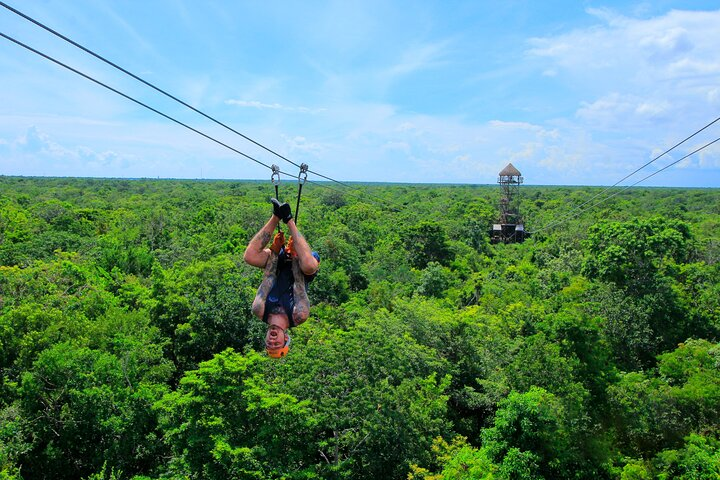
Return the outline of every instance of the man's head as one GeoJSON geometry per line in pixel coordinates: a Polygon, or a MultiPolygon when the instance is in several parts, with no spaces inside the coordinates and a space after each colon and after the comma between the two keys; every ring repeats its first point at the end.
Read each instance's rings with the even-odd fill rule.
{"type": "Polygon", "coordinates": [[[265,341],[266,350],[269,356],[273,358],[280,358],[286,356],[289,351],[290,341],[290,337],[285,329],[284,329],[276,323],[272,321],[272,316],[268,320],[268,328],[265,341]]]}

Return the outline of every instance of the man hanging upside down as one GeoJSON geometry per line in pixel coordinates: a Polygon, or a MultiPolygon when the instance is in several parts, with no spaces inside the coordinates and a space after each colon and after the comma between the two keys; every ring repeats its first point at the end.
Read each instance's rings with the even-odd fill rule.
{"type": "Polygon", "coordinates": [[[290,341],[288,329],[302,324],[309,317],[309,302],[305,285],[315,277],[319,268],[319,255],[311,250],[309,245],[297,228],[292,216],[290,205],[279,201],[273,198],[273,215],[249,243],[244,255],[244,260],[250,265],[264,269],[264,276],[252,305],[253,313],[268,324],[265,342],[268,355],[276,359],[288,354],[290,341]],[[281,219],[286,224],[291,236],[287,246],[282,231],[276,234],[270,247],[266,248],[281,219]]]}

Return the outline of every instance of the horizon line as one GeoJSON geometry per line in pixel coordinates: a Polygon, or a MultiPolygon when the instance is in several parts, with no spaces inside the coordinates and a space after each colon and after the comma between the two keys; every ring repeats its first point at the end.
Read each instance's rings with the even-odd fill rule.
{"type": "MultiPolygon", "coordinates": [[[[196,182],[245,182],[250,183],[271,182],[266,179],[216,178],[149,177],[110,177],[80,176],[12,175],[0,174],[0,179],[60,179],[114,181],[122,180],[133,181],[173,181],[196,182]]],[[[644,186],[638,185],[629,186],[617,185],[564,184],[545,184],[523,183],[522,186],[533,187],[552,187],[613,188],[640,189],[644,188],[655,189],[669,188],[686,189],[720,189],[720,186],[656,186],[648,185],[644,186]]],[[[403,182],[381,181],[363,181],[343,180],[343,183],[358,185],[393,185],[400,186],[409,185],[442,186],[497,187],[499,183],[433,182],[403,182]]],[[[336,181],[322,180],[307,180],[311,184],[315,183],[323,185],[337,183],[336,181]]]]}

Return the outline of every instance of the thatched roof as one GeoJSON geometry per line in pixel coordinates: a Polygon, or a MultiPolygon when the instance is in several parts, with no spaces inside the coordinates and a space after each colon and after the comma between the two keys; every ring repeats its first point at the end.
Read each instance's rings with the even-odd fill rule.
{"type": "Polygon", "coordinates": [[[521,174],[519,170],[510,163],[499,173],[499,176],[521,176],[521,174]]]}

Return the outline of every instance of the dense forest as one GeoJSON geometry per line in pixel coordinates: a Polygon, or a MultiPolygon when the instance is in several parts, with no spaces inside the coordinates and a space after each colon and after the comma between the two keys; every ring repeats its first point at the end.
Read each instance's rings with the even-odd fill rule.
{"type": "MultiPolygon", "coordinates": [[[[294,330],[291,354],[280,360],[268,358],[263,349],[264,326],[249,310],[263,272],[242,262],[245,245],[271,215],[271,182],[31,178],[0,177],[0,479],[562,479],[718,479],[720,468],[720,189],[629,188],[576,217],[569,217],[520,244],[489,244],[488,229],[497,216],[498,186],[364,185],[306,184],[298,225],[322,260],[319,276],[310,284],[311,319],[294,330]]],[[[522,186],[521,209],[529,231],[555,222],[600,192],[600,188],[522,186]]],[[[296,186],[291,181],[280,185],[280,196],[294,205],[296,186]]]]}

